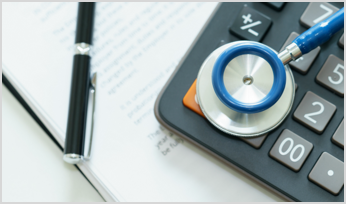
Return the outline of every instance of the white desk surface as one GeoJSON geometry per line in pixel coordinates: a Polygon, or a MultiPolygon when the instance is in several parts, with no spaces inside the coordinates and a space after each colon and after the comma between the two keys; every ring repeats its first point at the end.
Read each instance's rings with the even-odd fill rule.
{"type": "Polygon", "coordinates": [[[63,153],[13,96],[6,87],[2,84],[2,202],[15,201],[37,202],[42,201],[104,201],[101,197],[87,180],[82,175],[75,166],[67,164],[62,160],[63,153]]]}

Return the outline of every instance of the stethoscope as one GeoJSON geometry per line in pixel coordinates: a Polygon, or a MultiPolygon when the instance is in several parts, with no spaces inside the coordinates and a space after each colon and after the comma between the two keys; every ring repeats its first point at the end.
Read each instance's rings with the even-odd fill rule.
{"type": "Polygon", "coordinates": [[[249,137],[262,135],[274,129],[284,120],[291,110],[295,94],[295,81],[288,63],[293,60],[295,60],[314,49],[318,46],[330,39],[331,36],[344,27],[344,7],[330,17],[312,27],[299,36],[278,55],[276,51],[265,45],[257,42],[247,41],[239,41],[226,44],[213,51],[205,60],[202,65],[198,74],[196,91],[198,102],[202,111],[208,120],[216,127],[222,131],[234,136],[249,137]]]}

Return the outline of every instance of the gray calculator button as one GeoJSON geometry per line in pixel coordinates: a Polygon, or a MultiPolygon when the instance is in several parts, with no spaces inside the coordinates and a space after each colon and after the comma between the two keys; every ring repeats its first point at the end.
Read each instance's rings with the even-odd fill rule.
{"type": "Polygon", "coordinates": [[[338,45],[342,48],[344,48],[344,34],[343,34],[338,42],[338,45]]]}
{"type": "Polygon", "coordinates": [[[330,55],[324,64],[316,78],[318,83],[319,83],[334,92],[343,97],[344,95],[344,64],[343,60],[342,60],[337,57],[333,55],[330,55]]]}
{"type": "Polygon", "coordinates": [[[308,177],[310,180],[317,184],[331,193],[335,195],[337,195],[340,191],[344,184],[344,163],[338,159],[326,152],[323,152],[322,154],[313,168],[310,173],[308,177]]]}
{"type": "MultiPolygon", "coordinates": [[[[306,74],[309,69],[319,53],[321,49],[319,46],[318,47],[301,57],[296,60],[289,63],[290,67],[303,74],[306,74]]],[[[288,45],[297,37],[299,36],[299,34],[295,32],[292,32],[282,47],[280,51],[280,52],[288,45]]]]}
{"type": "Polygon", "coordinates": [[[286,3],[287,2],[264,2],[264,4],[266,4],[270,7],[278,11],[281,11],[284,6],[286,3]]]}
{"type": "Polygon", "coordinates": [[[336,109],[336,106],[322,98],[313,93],[309,91],[308,91],[301,102],[296,110],[293,115],[294,119],[295,119],[301,123],[319,134],[321,134],[324,130],[334,113],[336,109]]]}
{"type": "Polygon", "coordinates": [[[344,148],[344,120],[342,120],[342,121],[332,137],[332,141],[336,144],[343,148],[344,148]]]}
{"type": "Polygon", "coordinates": [[[233,24],[229,29],[230,32],[235,35],[239,38],[252,41],[262,41],[263,38],[269,29],[272,24],[272,20],[270,18],[256,10],[245,5],[236,18],[233,24]]]}
{"type": "Polygon", "coordinates": [[[339,9],[332,5],[328,3],[324,2],[314,2],[310,3],[302,15],[300,19],[300,23],[304,26],[308,28],[309,28],[318,23],[326,19],[334,13],[339,10],[339,9]]]}
{"type": "Polygon", "coordinates": [[[312,143],[306,140],[294,133],[287,129],[285,129],[281,134],[269,153],[271,157],[272,157],[286,166],[295,171],[299,171],[305,161],[310,153],[313,147],[312,143]]]}
{"type": "Polygon", "coordinates": [[[258,149],[259,148],[260,148],[266,138],[267,138],[268,134],[265,134],[257,137],[253,137],[241,138],[243,141],[249,144],[253,147],[258,149]]]}

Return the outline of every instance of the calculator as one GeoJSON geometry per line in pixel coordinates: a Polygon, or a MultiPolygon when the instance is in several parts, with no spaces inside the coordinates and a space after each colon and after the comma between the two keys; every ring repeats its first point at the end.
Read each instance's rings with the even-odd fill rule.
{"type": "Polygon", "coordinates": [[[291,111],[284,121],[275,129],[264,135],[246,138],[229,135],[214,127],[204,116],[199,106],[196,96],[196,79],[200,68],[205,59],[217,48],[227,43],[242,40],[247,40],[260,42],[279,52],[294,39],[313,25],[327,18],[344,6],[343,2],[334,3],[316,2],[311,3],[289,2],[247,3],[233,2],[219,4],[157,98],[155,105],[155,116],[164,127],[199,146],[262,185],[268,188],[289,201],[344,201],[344,48],[344,30],[339,31],[328,41],[295,61],[289,63],[295,80],[295,97],[291,111]]]}

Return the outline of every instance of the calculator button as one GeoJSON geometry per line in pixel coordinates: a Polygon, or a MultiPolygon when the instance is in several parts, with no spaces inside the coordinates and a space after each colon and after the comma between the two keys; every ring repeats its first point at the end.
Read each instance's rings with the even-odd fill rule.
{"type": "MultiPolygon", "coordinates": [[[[319,53],[321,49],[319,46],[318,47],[301,57],[296,60],[297,61],[292,61],[289,63],[290,67],[303,74],[306,74],[309,69],[319,53]]],[[[282,47],[280,51],[281,52],[287,45],[291,44],[294,39],[299,36],[299,34],[295,32],[292,32],[282,47]]]]}
{"type": "Polygon", "coordinates": [[[338,159],[326,152],[323,152],[322,154],[313,168],[310,173],[308,177],[311,181],[317,184],[331,193],[335,195],[337,195],[340,191],[344,184],[344,163],[338,159]]]}
{"type": "Polygon", "coordinates": [[[198,101],[196,93],[196,85],[197,79],[196,79],[188,91],[183,99],[183,104],[190,109],[200,115],[205,118],[205,117],[198,103],[198,101]]]}
{"type": "Polygon", "coordinates": [[[258,149],[259,148],[260,148],[266,138],[267,138],[268,134],[263,134],[265,135],[254,137],[246,137],[248,138],[240,137],[240,139],[241,139],[245,142],[252,146],[253,147],[258,149]]]}
{"type": "Polygon", "coordinates": [[[344,95],[344,64],[343,60],[342,60],[337,57],[333,55],[330,55],[324,64],[316,78],[318,83],[319,83],[334,92],[343,97],[344,95]]]}
{"type": "Polygon", "coordinates": [[[342,48],[344,48],[344,34],[343,34],[338,42],[338,45],[342,48]]]}
{"type": "Polygon", "coordinates": [[[287,129],[285,129],[281,134],[269,153],[271,157],[275,159],[285,165],[291,169],[295,171],[299,171],[305,161],[310,153],[313,147],[312,143],[306,140],[294,133],[287,129]]]}
{"type": "Polygon", "coordinates": [[[313,93],[309,91],[308,91],[301,102],[296,110],[293,115],[294,119],[295,119],[301,123],[314,131],[319,134],[321,134],[324,130],[334,113],[336,109],[336,106],[322,98],[313,93]]]}
{"type": "Polygon", "coordinates": [[[344,148],[344,120],[342,120],[342,121],[332,137],[332,141],[336,144],[343,148],[344,148]]]}
{"type": "Polygon", "coordinates": [[[324,2],[314,2],[310,3],[302,15],[300,19],[300,23],[304,26],[308,28],[309,28],[318,23],[326,19],[334,13],[339,10],[339,9],[332,5],[328,3],[324,2]]]}
{"type": "Polygon", "coordinates": [[[264,3],[275,10],[280,11],[281,11],[284,6],[286,2],[266,2],[264,3]]]}
{"type": "Polygon", "coordinates": [[[251,8],[245,5],[235,20],[233,24],[230,28],[230,32],[242,39],[254,41],[261,41],[268,30],[272,23],[271,19],[270,18],[251,8]]]}

